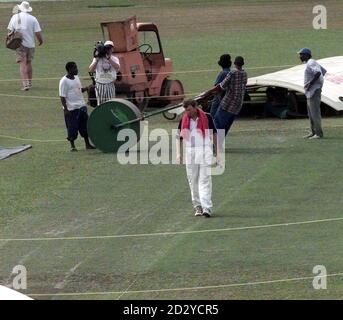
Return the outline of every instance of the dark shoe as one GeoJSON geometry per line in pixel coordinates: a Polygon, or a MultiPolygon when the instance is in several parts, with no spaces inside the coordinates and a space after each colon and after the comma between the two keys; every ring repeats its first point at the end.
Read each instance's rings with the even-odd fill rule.
{"type": "Polygon", "coordinates": [[[91,145],[87,145],[86,148],[88,150],[97,149],[95,147],[91,145]]]}
{"type": "Polygon", "coordinates": [[[73,152],[77,152],[78,150],[74,147],[73,149],[72,147],[70,151],[73,152]]]}
{"type": "Polygon", "coordinates": [[[208,209],[204,210],[204,211],[202,215],[207,218],[209,218],[213,215],[212,214],[211,210],[208,209]]]}

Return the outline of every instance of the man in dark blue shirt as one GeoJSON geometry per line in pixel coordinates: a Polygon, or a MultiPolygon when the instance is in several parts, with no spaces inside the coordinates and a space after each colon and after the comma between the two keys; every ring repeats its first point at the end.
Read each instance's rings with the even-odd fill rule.
{"type": "MultiPolygon", "coordinates": [[[[214,84],[214,86],[216,86],[223,81],[230,71],[230,68],[232,64],[231,57],[229,54],[224,54],[220,56],[218,63],[218,65],[222,67],[222,71],[218,74],[214,84]]],[[[224,93],[220,92],[214,96],[213,100],[212,100],[210,113],[213,119],[214,119],[215,115],[220,104],[221,100],[224,95],[224,93]]]]}

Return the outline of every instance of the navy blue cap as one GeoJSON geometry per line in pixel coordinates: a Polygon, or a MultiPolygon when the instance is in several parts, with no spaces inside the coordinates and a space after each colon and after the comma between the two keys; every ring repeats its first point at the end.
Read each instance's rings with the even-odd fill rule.
{"type": "Polygon", "coordinates": [[[310,49],[308,48],[303,48],[301,49],[296,53],[301,54],[311,55],[309,56],[313,55],[312,54],[310,49]]]}

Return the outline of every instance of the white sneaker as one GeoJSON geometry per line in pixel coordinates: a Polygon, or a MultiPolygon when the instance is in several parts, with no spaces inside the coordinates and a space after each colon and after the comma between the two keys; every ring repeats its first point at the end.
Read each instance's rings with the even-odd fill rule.
{"type": "Polygon", "coordinates": [[[195,214],[195,216],[202,216],[203,214],[203,210],[201,206],[196,206],[195,209],[196,209],[195,214]]]}
{"type": "Polygon", "coordinates": [[[302,137],[305,139],[313,137],[315,134],[311,133],[308,134],[302,137]]]}
{"type": "Polygon", "coordinates": [[[314,135],[310,137],[309,136],[309,140],[316,139],[321,139],[322,137],[318,135],[314,134],[316,135],[314,135]]]}

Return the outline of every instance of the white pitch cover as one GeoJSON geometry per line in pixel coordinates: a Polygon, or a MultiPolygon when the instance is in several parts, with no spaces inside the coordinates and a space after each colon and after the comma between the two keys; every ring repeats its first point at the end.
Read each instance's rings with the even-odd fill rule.
{"type": "MultiPolygon", "coordinates": [[[[324,83],[322,91],[322,102],[339,111],[343,110],[343,101],[338,98],[343,97],[343,56],[337,56],[316,60],[327,72],[324,78],[324,83]]],[[[248,79],[248,87],[257,85],[260,86],[274,86],[286,88],[302,93],[304,93],[304,75],[305,63],[291,68],[255,77],[248,79]]]]}
{"type": "Polygon", "coordinates": [[[3,300],[33,300],[33,299],[21,293],[11,289],[4,286],[0,285],[0,301],[3,300]]]}

